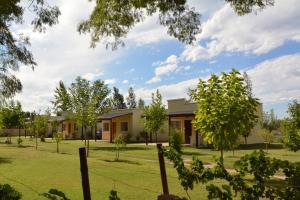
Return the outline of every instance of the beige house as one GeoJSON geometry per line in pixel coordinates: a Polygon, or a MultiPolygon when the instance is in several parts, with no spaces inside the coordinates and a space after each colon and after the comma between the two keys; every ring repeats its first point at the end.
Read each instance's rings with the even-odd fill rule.
{"type": "MultiPolygon", "coordinates": [[[[195,114],[194,114],[197,109],[197,104],[193,102],[188,101],[183,98],[177,99],[168,100],[168,105],[169,127],[169,132],[173,128],[180,129],[183,134],[183,140],[185,144],[189,144],[197,147],[207,145],[206,141],[202,138],[201,133],[193,128],[192,122],[195,118],[195,114]]],[[[247,139],[247,144],[256,143],[262,143],[264,142],[263,138],[259,134],[260,124],[262,117],[262,103],[257,108],[257,114],[259,118],[257,123],[252,130],[250,135],[247,139]]],[[[242,136],[239,142],[244,143],[244,139],[242,136]]]]}
{"type": "MultiPolygon", "coordinates": [[[[138,138],[140,138],[140,132],[144,130],[144,127],[142,123],[142,110],[137,108],[133,109],[125,109],[113,110],[101,116],[100,119],[102,123],[102,138],[103,140],[107,140],[111,142],[119,135],[122,135],[128,137],[130,141],[138,141],[138,138]]],[[[168,141],[168,131],[167,126],[164,126],[158,135],[158,141],[168,141]]]]}

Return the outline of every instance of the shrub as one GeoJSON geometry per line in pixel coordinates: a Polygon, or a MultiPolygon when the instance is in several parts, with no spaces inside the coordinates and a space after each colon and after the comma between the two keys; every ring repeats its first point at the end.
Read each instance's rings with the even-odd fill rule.
{"type": "Polygon", "coordinates": [[[125,143],[129,143],[130,141],[131,135],[132,137],[131,133],[126,133],[124,134],[123,135],[123,139],[125,143]]]}
{"type": "Polygon", "coordinates": [[[49,193],[43,193],[43,196],[51,200],[70,200],[70,199],[66,197],[66,196],[63,192],[56,189],[51,189],[47,192],[49,193]]]}
{"type": "Polygon", "coordinates": [[[117,191],[113,190],[110,191],[109,200],[120,200],[120,199],[117,195],[117,191]]]}
{"type": "Polygon", "coordinates": [[[17,141],[18,146],[22,146],[23,140],[20,138],[18,138],[17,141]]]}
{"type": "Polygon", "coordinates": [[[118,135],[115,139],[114,141],[116,153],[115,158],[116,161],[120,160],[119,159],[119,151],[121,150],[122,146],[126,146],[126,144],[124,140],[124,137],[122,135],[118,135]]]}
{"type": "Polygon", "coordinates": [[[180,130],[178,129],[171,129],[170,136],[170,146],[176,150],[177,152],[181,152],[181,146],[183,142],[182,134],[180,130]]]}
{"type": "Polygon", "coordinates": [[[7,184],[1,185],[0,183],[0,200],[20,200],[22,196],[20,192],[16,191],[14,188],[7,184]]]}

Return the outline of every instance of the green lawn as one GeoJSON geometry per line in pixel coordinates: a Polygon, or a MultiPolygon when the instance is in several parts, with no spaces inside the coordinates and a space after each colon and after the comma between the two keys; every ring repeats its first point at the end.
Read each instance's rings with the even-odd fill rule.
{"type": "MultiPolygon", "coordinates": [[[[45,199],[40,194],[47,191],[51,188],[56,188],[65,192],[68,197],[73,200],[82,200],[81,180],[79,163],[78,148],[85,144],[81,141],[63,141],[60,146],[62,153],[56,154],[56,145],[51,139],[47,139],[45,143],[40,143],[37,151],[34,147],[34,142],[27,138],[23,144],[25,147],[17,147],[15,137],[12,145],[3,144],[5,138],[1,138],[0,151],[0,184],[9,183],[23,194],[23,199],[33,200],[34,199],[45,199]]],[[[123,200],[134,199],[156,199],[157,195],[162,191],[160,179],[159,167],[157,159],[157,152],[155,146],[147,146],[140,144],[130,144],[120,154],[120,158],[124,162],[113,162],[115,154],[113,150],[113,145],[106,142],[98,142],[90,141],[91,150],[88,162],[92,199],[108,199],[109,191],[114,188],[118,191],[119,195],[123,200]]],[[[206,149],[198,149],[186,147],[184,157],[187,161],[192,159],[192,156],[197,156],[206,163],[213,163],[213,156],[218,156],[219,152],[206,149]]],[[[177,175],[171,164],[167,161],[167,170],[170,193],[182,196],[186,196],[177,179],[177,175]]],[[[278,149],[274,150],[269,150],[269,155],[280,159],[284,159],[296,162],[300,161],[300,153],[290,152],[284,149],[278,149]]],[[[232,152],[225,152],[225,167],[232,168],[233,163],[241,156],[254,151],[252,150],[237,150],[233,158],[232,152]]],[[[205,185],[198,185],[193,191],[189,193],[192,199],[206,199],[206,194],[205,185]]]]}

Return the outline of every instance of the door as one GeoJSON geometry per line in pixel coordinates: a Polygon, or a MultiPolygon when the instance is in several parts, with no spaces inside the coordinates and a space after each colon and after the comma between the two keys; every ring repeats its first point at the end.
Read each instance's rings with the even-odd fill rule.
{"type": "Polygon", "coordinates": [[[114,141],[116,134],[116,122],[112,122],[112,138],[114,141]]]}
{"type": "Polygon", "coordinates": [[[191,120],[186,120],[184,121],[185,133],[185,144],[189,144],[191,143],[192,129],[191,120]]]}

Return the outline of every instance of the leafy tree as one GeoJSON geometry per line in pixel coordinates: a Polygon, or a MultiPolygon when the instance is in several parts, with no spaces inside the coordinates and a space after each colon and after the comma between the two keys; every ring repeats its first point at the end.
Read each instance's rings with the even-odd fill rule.
{"type": "Polygon", "coordinates": [[[280,123],[279,125],[279,121],[276,117],[273,109],[271,109],[270,112],[266,112],[263,114],[262,127],[261,135],[264,139],[266,143],[266,150],[268,150],[268,145],[272,142],[274,141],[274,131],[278,129],[279,129],[280,123]]]}
{"type": "Polygon", "coordinates": [[[162,103],[162,97],[158,90],[156,90],[156,93],[152,93],[152,102],[149,106],[145,106],[144,110],[143,111],[143,116],[144,114],[143,121],[142,119],[146,131],[149,133],[150,133],[150,140],[152,143],[152,134],[155,134],[156,138],[156,143],[157,141],[157,135],[159,130],[161,129],[165,122],[167,118],[166,110],[164,105],[162,103]]]}
{"type": "Polygon", "coordinates": [[[291,103],[290,103],[288,107],[288,111],[289,117],[282,122],[281,126],[281,130],[284,134],[284,142],[287,147],[291,150],[294,151],[298,151],[300,148],[300,103],[296,100],[291,103]]]}
{"type": "MultiPolygon", "coordinates": [[[[201,32],[200,21],[200,14],[188,5],[188,1],[184,0],[169,1],[153,0],[137,0],[123,1],[115,0],[107,1],[101,0],[103,1],[95,1],[95,7],[88,19],[80,23],[78,30],[81,33],[91,33],[91,47],[95,47],[97,42],[101,40],[105,42],[107,48],[115,49],[120,45],[124,45],[123,39],[136,24],[144,20],[147,16],[151,16],[158,12],[159,18],[159,23],[167,28],[169,35],[174,37],[180,41],[190,45],[196,39],[196,35],[201,32]]],[[[234,8],[235,12],[239,15],[250,13],[254,9],[262,9],[269,5],[273,5],[273,0],[255,0],[257,1],[249,0],[224,0],[227,2],[234,8]]]]}
{"type": "Polygon", "coordinates": [[[34,61],[32,53],[28,50],[29,42],[29,37],[22,34],[16,34],[14,31],[14,25],[22,25],[25,21],[23,17],[26,11],[29,11],[34,18],[31,23],[34,30],[41,32],[45,32],[45,25],[51,26],[58,23],[58,17],[60,14],[58,7],[49,5],[45,0],[28,0],[24,1],[16,0],[1,0],[0,9],[0,48],[0,62],[1,66],[0,73],[0,100],[10,98],[22,90],[22,84],[18,78],[9,72],[18,70],[20,64],[33,67],[36,66],[36,62],[34,61]]]}
{"type": "Polygon", "coordinates": [[[57,153],[59,153],[59,144],[62,139],[63,141],[63,132],[57,132],[53,134],[53,137],[57,145],[57,153]]]}
{"type": "Polygon", "coordinates": [[[48,128],[49,113],[47,113],[43,115],[40,114],[35,116],[34,121],[35,130],[36,146],[36,150],[37,148],[37,138],[40,137],[41,141],[44,142],[45,140],[46,135],[48,128]]]}
{"type": "Polygon", "coordinates": [[[133,89],[131,86],[128,91],[128,97],[126,98],[127,102],[128,109],[129,108],[136,108],[137,104],[136,106],[137,103],[135,98],[135,94],[133,89]]]}
{"type": "Polygon", "coordinates": [[[58,114],[65,111],[70,111],[71,109],[71,99],[70,95],[67,90],[67,89],[64,84],[63,81],[60,81],[58,87],[56,87],[54,97],[55,100],[51,102],[53,103],[54,109],[58,114]]]}
{"type": "Polygon", "coordinates": [[[140,109],[144,109],[145,105],[145,101],[141,98],[139,98],[138,103],[138,108],[140,109]]]}
{"type": "Polygon", "coordinates": [[[7,184],[1,185],[0,183],[0,199],[3,200],[20,200],[22,196],[22,194],[14,189],[14,188],[7,184]]]}
{"type": "Polygon", "coordinates": [[[198,109],[195,113],[195,119],[193,123],[196,129],[200,130],[200,132],[209,143],[213,144],[213,147],[221,151],[221,159],[223,162],[223,151],[226,150],[231,149],[236,142],[238,137],[243,133],[247,127],[253,127],[257,119],[255,114],[258,103],[256,99],[248,96],[245,81],[241,75],[237,70],[233,69],[229,74],[224,72],[219,76],[212,74],[211,77],[206,81],[200,79],[196,89],[191,90],[191,97],[196,103],[197,101],[198,109]]]}
{"type": "Polygon", "coordinates": [[[114,141],[116,154],[115,157],[115,161],[118,161],[119,159],[119,153],[122,147],[126,145],[126,144],[122,135],[118,135],[114,141]]]}
{"type": "MultiPolygon", "coordinates": [[[[245,71],[243,75],[246,85],[247,95],[252,98],[253,97],[252,88],[252,84],[251,80],[246,72],[245,71]]],[[[245,126],[245,130],[243,134],[245,140],[245,144],[247,144],[247,139],[249,136],[251,132],[252,127],[250,126],[246,127],[245,126]]]]}
{"type": "Polygon", "coordinates": [[[115,109],[126,109],[127,107],[125,101],[124,103],[124,98],[122,94],[119,93],[119,89],[115,87],[113,87],[112,105],[112,108],[115,109]]]}
{"type": "Polygon", "coordinates": [[[170,146],[179,153],[182,153],[182,146],[183,142],[182,135],[181,131],[178,129],[171,129],[170,136],[170,146]]]}

